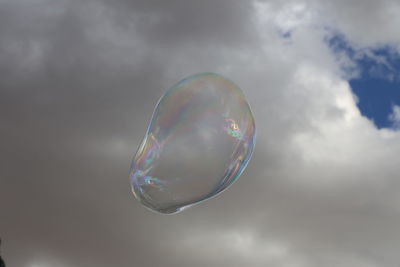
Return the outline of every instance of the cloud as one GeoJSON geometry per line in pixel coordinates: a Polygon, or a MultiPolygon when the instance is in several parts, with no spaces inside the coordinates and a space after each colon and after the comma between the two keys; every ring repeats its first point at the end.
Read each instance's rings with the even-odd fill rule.
{"type": "Polygon", "coordinates": [[[399,132],[387,129],[379,130],[359,112],[342,67],[343,62],[356,68],[351,58],[338,58],[326,42],[333,29],[340,31],[356,49],[387,44],[398,50],[398,20],[395,15],[399,4],[394,1],[285,1],[200,1],[196,2],[178,1],[81,1],[37,1],[0,1],[0,128],[3,166],[0,171],[0,234],[3,240],[2,255],[10,266],[54,265],[61,262],[68,266],[257,266],[365,266],[396,266],[399,260],[397,250],[399,243],[398,174],[399,132]],[[130,193],[128,174],[131,157],[144,134],[154,106],[164,89],[186,76],[201,71],[215,71],[235,81],[244,91],[252,107],[257,123],[257,143],[254,155],[243,175],[233,186],[218,197],[175,216],[161,216],[150,212],[139,205],[130,193]]]}
{"type": "Polygon", "coordinates": [[[393,122],[393,125],[395,129],[398,129],[400,125],[400,107],[396,105],[395,104],[392,108],[393,112],[389,115],[389,119],[393,122]]]}

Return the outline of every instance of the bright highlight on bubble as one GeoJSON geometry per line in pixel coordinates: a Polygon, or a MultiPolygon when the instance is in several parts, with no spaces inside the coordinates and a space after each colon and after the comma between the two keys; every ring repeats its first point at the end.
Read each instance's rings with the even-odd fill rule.
{"type": "Polygon", "coordinates": [[[200,73],[186,78],[167,90],[156,106],[145,136],[132,162],[130,174],[133,192],[136,198],[146,207],[158,212],[169,214],[178,212],[186,208],[216,195],[224,190],[238,178],[246,166],[252,154],[255,143],[255,122],[249,106],[241,90],[232,82],[215,73],[200,73]]]}

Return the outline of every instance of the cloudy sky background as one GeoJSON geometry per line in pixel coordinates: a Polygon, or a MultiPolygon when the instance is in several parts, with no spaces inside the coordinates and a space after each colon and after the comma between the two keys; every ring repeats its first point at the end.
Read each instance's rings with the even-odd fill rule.
{"type": "MultiPolygon", "coordinates": [[[[382,50],[394,57],[400,50],[400,2],[391,0],[305,1],[134,1],[0,0],[0,236],[3,241],[1,253],[8,266],[31,267],[115,266],[216,267],[268,266],[275,267],[395,267],[400,261],[400,186],[398,157],[400,153],[400,103],[391,102],[390,112],[384,115],[390,124],[380,125],[360,112],[360,98],[353,94],[350,83],[365,76],[362,61],[387,66],[391,62],[373,52],[382,50]],[[143,136],[155,105],[165,89],[188,75],[204,71],[217,72],[231,79],[243,89],[253,110],[257,126],[257,142],[254,156],[240,179],[221,195],[176,215],[158,215],[142,207],[131,194],[128,177],[130,162],[143,136]]],[[[398,82],[396,67],[388,66],[380,76],[384,81],[398,82]]]]}

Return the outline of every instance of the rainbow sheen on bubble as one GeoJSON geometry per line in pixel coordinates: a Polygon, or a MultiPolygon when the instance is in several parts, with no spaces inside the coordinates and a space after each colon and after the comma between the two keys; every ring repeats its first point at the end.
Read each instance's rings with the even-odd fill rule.
{"type": "Polygon", "coordinates": [[[238,178],[246,166],[252,154],[255,143],[255,123],[252,113],[243,93],[234,83],[217,74],[211,73],[200,73],[186,78],[167,90],[158,102],[144,138],[133,160],[130,173],[132,189],[135,196],[142,204],[153,211],[169,214],[179,212],[186,208],[216,195],[224,190],[238,178]]]}

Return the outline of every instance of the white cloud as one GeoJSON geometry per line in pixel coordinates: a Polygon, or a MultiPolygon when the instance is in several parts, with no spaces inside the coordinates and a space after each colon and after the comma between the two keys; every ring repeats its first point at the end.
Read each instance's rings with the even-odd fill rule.
{"type": "Polygon", "coordinates": [[[400,106],[396,105],[393,105],[392,109],[392,113],[389,116],[390,122],[391,120],[393,124],[393,128],[398,129],[400,128],[400,106]]]}
{"type": "Polygon", "coordinates": [[[312,22],[313,18],[313,13],[312,11],[305,2],[300,2],[290,1],[282,5],[281,3],[272,2],[256,1],[254,4],[256,11],[256,15],[259,21],[263,24],[270,24],[278,30],[280,34],[285,34],[290,33],[295,30],[301,27],[308,26],[312,22]]]}

